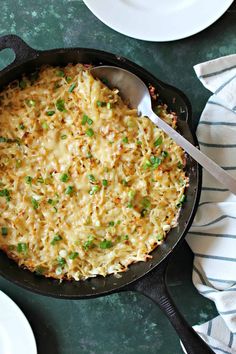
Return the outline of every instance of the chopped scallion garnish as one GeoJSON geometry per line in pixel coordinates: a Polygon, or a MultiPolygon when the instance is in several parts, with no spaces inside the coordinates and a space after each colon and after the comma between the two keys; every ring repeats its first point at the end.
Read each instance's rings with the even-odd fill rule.
{"type": "Polygon", "coordinates": [[[67,182],[69,179],[69,175],[66,173],[65,173],[60,176],[60,180],[63,182],[67,182]]]}
{"type": "Polygon", "coordinates": [[[63,99],[61,99],[61,98],[57,100],[56,103],[56,107],[60,112],[64,112],[66,111],[65,107],[65,103],[63,99]]]}
{"type": "Polygon", "coordinates": [[[87,136],[91,137],[95,134],[94,133],[93,129],[90,128],[86,130],[86,132],[87,136]]]}
{"type": "Polygon", "coordinates": [[[38,201],[34,198],[32,196],[31,201],[31,203],[33,207],[33,209],[36,209],[34,210],[38,209],[39,205],[38,201]]]}
{"type": "Polygon", "coordinates": [[[72,186],[68,186],[65,191],[65,194],[70,195],[73,193],[74,189],[74,187],[72,186]]]}
{"type": "Polygon", "coordinates": [[[51,245],[54,245],[58,242],[62,240],[62,237],[58,234],[56,234],[52,240],[51,243],[51,245]]]}
{"type": "Polygon", "coordinates": [[[162,144],[163,141],[162,136],[159,136],[155,142],[154,143],[155,148],[156,147],[162,144]]]}
{"type": "Polygon", "coordinates": [[[53,116],[55,113],[55,111],[53,110],[48,110],[50,111],[46,111],[46,115],[49,116],[53,116]]]}
{"type": "Polygon", "coordinates": [[[99,189],[100,189],[98,185],[94,185],[93,187],[92,185],[92,188],[89,192],[90,195],[92,195],[99,191],[99,189]]]}
{"type": "Polygon", "coordinates": [[[105,179],[102,180],[102,184],[104,187],[108,186],[108,181],[105,179]]]}
{"type": "Polygon", "coordinates": [[[90,174],[89,173],[88,178],[90,182],[95,182],[96,180],[94,175],[90,174]]]}
{"type": "Polygon", "coordinates": [[[101,249],[107,249],[112,247],[113,245],[113,243],[109,240],[104,239],[99,245],[101,249]]]}
{"type": "Polygon", "coordinates": [[[25,243],[18,243],[17,248],[17,252],[20,253],[27,253],[28,247],[29,246],[25,243]]]}
{"type": "Polygon", "coordinates": [[[61,70],[57,70],[56,73],[57,76],[60,77],[64,77],[65,75],[64,71],[61,70]]]}
{"type": "Polygon", "coordinates": [[[78,257],[79,253],[78,255],[78,252],[71,252],[69,255],[69,259],[73,260],[78,257]]]}
{"type": "Polygon", "coordinates": [[[76,86],[76,84],[74,83],[72,83],[68,90],[69,93],[72,93],[76,86]]]}
{"type": "Polygon", "coordinates": [[[88,238],[88,240],[84,242],[83,247],[86,251],[93,246],[93,242],[94,238],[92,235],[89,235],[88,238]]]}
{"type": "Polygon", "coordinates": [[[25,181],[27,184],[31,184],[33,179],[31,176],[27,176],[25,177],[25,181]]]}

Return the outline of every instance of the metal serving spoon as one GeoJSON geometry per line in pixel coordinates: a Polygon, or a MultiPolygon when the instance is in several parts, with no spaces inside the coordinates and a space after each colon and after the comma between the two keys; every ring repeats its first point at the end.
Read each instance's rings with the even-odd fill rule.
{"type": "Polygon", "coordinates": [[[108,82],[110,87],[119,89],[121,97],[128,101],[132,108],[136,108],[143,116],[147,116],[150,120],[167,134],[214,177],[226,187],[234,194],[236,195],[236,180],[227,172],[199,150],[181,135],[154,113],[152,109],[150,93],[147,87],[142,80],[132,73],[122,68],[111,66],[99,66],[91,69],[91,73],[96,77],[100,79],[106,79],[108,82]]]}

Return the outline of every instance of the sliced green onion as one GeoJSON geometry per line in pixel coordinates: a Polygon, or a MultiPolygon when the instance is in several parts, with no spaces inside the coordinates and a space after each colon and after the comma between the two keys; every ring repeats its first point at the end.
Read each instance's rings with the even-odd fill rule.
{"type": "Polygon", "coordinates": [[[68,90],[69,93],[72,93],[76,86],[76,84],[74,83],[72,83],[68,90]]]}
{"type": "Polygon", "coordinates": [[[90,195],[92,195],[99,191],[99,189],[100,189],[98,185],[94,185],[93,187],[92,185],[92,188],[89,192],[90,195]]]}
{"type": "Polygon", "coordinates": [[[36,209],[34,210],[38,209],[39,205],[38,201],[34,198],[32,196],[31,201],[31,203],[33,207],[33,209],[36,209]]]}
{"type": "Polygon", "coordinates": [[[154,142],[154,146],[156,147],[162,144],[163,140],[162,136],[159,136],[157,140],[154,142]]]}
{"type": "Polygon", "coordinates": [[[69,84],[72,80],[72,78],[68,76],[69,77],[66,77],[67,84],[68,82],[69,84]]]}
{"type": "Polygon", "coordinates": [[[85,114],[84,114],[82,118],[82,123],[80,124],[85,125],[86,124],[89,117],[85,114]]]}
{"type": "Polygon", "coordinates": [[[162,151],[162,155],[164,159],[165,158],[169,156],[169,153],[166,151],[162,151]]]}
{"type": "Polygon", "coordinates": [[[25,177],[25,181],[27,184],[31,184],[33,179],[31,176],[27,176],[25,177]]]}
{"type": "Polygon", "coordinates": [[[122,179],[122,184],[125,186],[129,185],[128,184],[128,182],[124,179],[122,179]]]}
{"type": "Polygon", "coordinates": [[[180,199],[177,205],[177,207],[181,207],[182,205],[186,200],[186,195],[183,194],[180,199]]]}
{"type": "Polygon", "coordinates": [[[86,251],[93,246],[93,242],[94,238],[92,235],[89,235],[88,238],[88,240],[84,242],[83,247],[86,251]]]}
{"type": "Polygon", "coordinates": [[[60,176],[60,180],[63,182],[67,182],[69,179],[69,175],[65,173],[60,176]]]}
{"type": "Polygon", "coordinates": [[[56,73],[57,76],[60,77],[64,77],[65,75],[64,71],[61,70],[57,70],[56,73]]]}
{"type": "Polygon", "coordinates": [[[115,222],[114,221],[110,221],[109,223],[109,227],[110,225],[111,227],[115,225],[115,222]]]}
{"type": "Polygon", "coordinates": [[[61,134],[61,139],[63,140],[67,139],[67,135],[63,134],[62,136],[61,134]]]}
{"type": "Polygon", "coordinates": [[[93,124],[93,120],[89,118],[87,120],[88,125],[92,125],[93,124]]]}
{"type": "Polygon", "coordinates": [[[90,128],[86,130],[86,132],[87,136],[91,137],[95,134],[94,133],[93,129],[90,128]]]}
{"type": "Polygon", "coordinates": [[[2,237],[3,235],[4,237],[8,235],[8,228],[7,227],[2,227],[1,230],[2,237]]]}
{"type": "Polygon", "coordinates": [[[112,247],[113,245],[113,243],[109,240],[104,239],[99,245],[101,249],[107,249],[112,247]]]}
{"type": "Polygon", "coordinates": [[[132,202],[131,204],[130,201],[127,205],[128,208],[133,208],[132,202]]]}
{"type": "Polygon", "coordinates": [[[158,234],[157,237],[157,241],[159,241],[159,242],[163,240],[164,236],[160,234],[158,234]]]}
{"type": "Polygon", "coordinates": [[[20,253],[27,253],[28,247],[29,246],[25,243],[18,243],[17,248],[17,252],[20,253]]]}
{"type": "Polygon", "coordinates": [[[91,174],[90,175],[89,173],[88,178],[90,182],[95,182],[96,180],[95,176],[91,174]]]}
{"type": "Polygon", "coordinates": [[[108,181],[105,179],[102,180],[102,184],[104,187],[108,186],[108,181]]]}
{"type": "Polygon", "coordinates": [[[37,182],[43,184],[44,183],[44,179],[42,177],[38,177],[40,178],[37,178],[37,182]]]}
{"type": "Polygon", "coordinates": [[[56,103],[56,107],[60,112],[64,112],[66,111],[65,107],[65,103],[63,99],[61,99],[61,98],[57,100],[56,103]]]}
{"type": "Polygon", "coordinates": [[[107,104],[107,108],[110,109],[112,108],[112,106],[111,102],[108,102],[107,104]]]}
{"type": "Polygon", "coordinates": [[[183,164],[179,161],[177,165],[177,166],[179,169],[183,169],[184,165],[183,167],[183,164]]]}
{"type": "Polygon", "coordinates": [[[55,111],[53,110],[48,110],[50,111],[46,111],[46,115],[49,116],[53,116],[55,113],[55,111]]]}
{"type": "Polygon", "coordinates": [[[58,266],[55,271],[56,275],[61,275],[63,270],[62,267],[58,266]]]}
{"type": "Polygon", "coordinates": [[[25,127],[23,123],[22,122],[19,126],[20,129],[23,130],[25,129],[25,127]]]}
{"type": "Polygon", "coordinates": [[[69,259],[73,260],[78,257],[79,253],[78,255],[78,252],[71,252],[69,256],[69,259]]]}
{"type": "Polygon", "coordinates": [[[35,100],[31,99],[27,99],[26,102],[26,104],[30,107],[36,106],[34,105],[36,104],[35,100]]]}
{"type": "Polygon", "coordinates": [[[151,163],[149,160],[146,160],[143,165],[143,167],[145,170],[153,165],[151,163]]]}
{"type": "Polygon", "coordinates": [[[142,141],[138,140],[137,139],[137,143],[136,141],[137,145],[142,145],[142,141]]]}
{"type": "Polygon", "coordinates": [[[129,138],[125,137],[121,140],[123,141],[121,142],[128,143],[128,139],[129,138]]]}
{"type": "Polygon", "coordinates": [[[128,240],[129,238],[129,236],[127,235],[123,235],[122,237],[121,235],[121,240],[128,240]]]}
{"type": "Polygon", "coordinates": [[[99,107],[103,107],[106,106],[106,102],[98,100],[97,103],[98,108],[99,107]]]}
{"type": "Polygon", "coordinates": [[[74,189],[74,187],[72,186],[68,186],[65,191],[65,194],[70,195],[73,193],[74,189]]]}
{"type": "Polygon", "coordinates": [[[128,193],[128,196],[130,200],[133,200],[136,194],[136,191],[132,190],[131,189],[128,193]]]}
{"type": "Polygon", "coordinates": [[[6,197],[6,201],[9,202],[10,200],[11,199],[9,190],[5,189],[1,190],[0,191],[0,197],[6,197]]]}
{"type": "Polygon", "coordinates": [[[52,205],[53,203],[53,199],[49,199],[47,200],[48,204],[52,205]]]}
{"type": "Polygon", "coordinates": [[[62,240],[62,237],[58,234],[56,235],[55,235],[51,242],[51,245],[54,245],[58,242],[62,240]]]}
{"type": "Polygon", "coordinates": [[[65,258],[64,258],[60,256],[57,257],[58,264],[59,266],[64,267],[66,263],[66,262],[65,258]]]}
{"type": "Polygon", "coordinates": [[[88,158],[92,158],[92,156],[91,152],[88,152],[86,157],[88,158]]]}
{"type": "Polygon", "coordinates": [[[0,142],[7,142],[8,139],[4,137],[0,136],[0,142]]]}

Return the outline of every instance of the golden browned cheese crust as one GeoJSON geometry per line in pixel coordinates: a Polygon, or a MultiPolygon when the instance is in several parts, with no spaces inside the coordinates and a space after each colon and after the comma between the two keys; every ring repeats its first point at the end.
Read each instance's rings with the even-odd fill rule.
{"type": "MultiPolygon", "coordinates": [[[[178,214],[184,198],[184,190],[188,181],[183,168],[185,159],[183,150],[159,129],[147,118],[138,116],[136,110],[129,109],[122,101],[117,90],[111,90],[102,82],[93,78],[88,68],[78,64],[64,67],[43,67],[38,74],[29,76],[12,83],[1,92],[0,101],[0,248],[16,261],[19,265],[47,276],[61,279],[65,278],[78,280],[125,271],[130,263],[146,260],[153,249],[164,240],[168,231],[177,224],[178,214]]],[[[174,127],[176,123],[176,114],[167,112],[166,107],[160,105],[156,108],[161,117],[174,127]]]]}

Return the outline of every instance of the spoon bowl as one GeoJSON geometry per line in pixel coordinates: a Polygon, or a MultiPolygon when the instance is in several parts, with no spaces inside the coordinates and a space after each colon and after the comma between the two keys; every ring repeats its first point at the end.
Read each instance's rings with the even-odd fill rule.
{"type": "Polygon", "coordinates": [[[226,171],[203,153],[153,112],[152,108],[151,97],[148,88],[141,79],[131,72],[119,67],[111,66],[100,66],[90,69],[93,76],[103,81],[105,80],[109,88],[117,88],[123,100],[129,104],[131,108],[136,108],[139,114],[146,116],[157,126],[161,129],[168,135],[180,146],[215,178],[226,187],[234,194],[236,195],[236,180],[226,171]]]}

